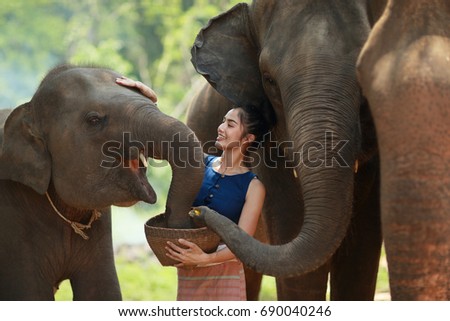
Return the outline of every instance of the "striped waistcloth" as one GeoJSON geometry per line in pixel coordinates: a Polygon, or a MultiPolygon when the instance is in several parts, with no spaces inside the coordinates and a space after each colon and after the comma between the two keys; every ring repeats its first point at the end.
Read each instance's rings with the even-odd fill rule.
{"type": "Polygon", "coordinates": [[[243,266],[241,262],[236,260],[232,260],[219,264],[191,269],[178,268],[178,286],[177,301],[184,301],[246,301],[246,293],[245,276],[243,266]]]}

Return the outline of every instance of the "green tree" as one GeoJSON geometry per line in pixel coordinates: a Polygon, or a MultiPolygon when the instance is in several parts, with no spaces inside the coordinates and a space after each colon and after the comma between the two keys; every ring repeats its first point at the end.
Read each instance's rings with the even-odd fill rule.
{"type": "Polygon", "coordinates": [[[58,63],[67,62],[78,64],[93,64],[107,67],[151,85],[159,94],[162,108],[169,114],[178,106],[176,116],[183,117],[183,109],[179,106],[186,94],[198,78],[190,62],[190,49],[199,30],[212,17],[228,9],[240,1],[234,0],[83,0],[76,1],[40,0],[33,1],[25,0],[0,0],[0,25],[2,32],[0,36],[0,107],[13,107],[29,99],[36,88],[40,80],[49,69],[58,63]]]}
{"type": "Polygon", "coordinates": [[[60,10],[54,1],[48,0],[33,1],[33,2],[21,0],[14,1],[0,0],[0,7],[0,49],[0,108],[13,107],[27,100],[36,88],[42,76],[50,66],[60,60],[64,55],[64,49],[60,41],[60,30],[64,28],[64,19],[54,12],[60,10]]]}

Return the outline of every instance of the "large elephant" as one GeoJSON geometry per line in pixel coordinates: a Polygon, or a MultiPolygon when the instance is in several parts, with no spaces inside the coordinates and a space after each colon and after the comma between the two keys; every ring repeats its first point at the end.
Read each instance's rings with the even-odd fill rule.
{"type": "Polygon", "coordinates": [[[168,226],[183,227],[189,225],[188,212],[203,177],[201,146],[192,131],[179,121],[162,113],[150,100],[136,91],[116,84],[117,73],[104,69],[62,65],[49,72],[30,101],[14,109],[6,121],[0,160],[0,213],[1,217],[0,236],[0,300],[54,300],[54,289],[62,280],[70,279],[74,300],[121,300],[121,294],[114,263],[111,229],[110,205],[129,206],[139,201],[155,203],[156,196],[146,177],[146,157],[168,160],[174,172],[166,207],[168,226]],[[186,153],[180,154],[177,147],[182,146],[186,153]],[[187,183],[193,189],[185,189],[187,183]]]}
{"type": "Polygon", "coordinates": [[[232,105],[254,104],[263,108],[273,108],[277,118],[277,124],[271,134],[271,141],[256,159],[266,160],[254,168],[267,188],[264,216],[271,243],[279,246],[264,245],[247,236],[228,221],[205,210],[201,215],[208,225],[219,233],[228,245],[247,266],[259,272],[277,277],[278,298],[284,300],[325,300],[328,276],[330,272],[331,300],[372,300],[374,295],[382,239],[379,217],[379,190],[377,144],[370,112],[357,82],[355,68],[356,60],[374,22],[381,11],[383,2],[306,0],[302,1],[254,0],[251,5],[241,4],[214,18],[199,32],[192,50],[192,61],[196,69],[212,86],[205,86],[190,107],[187,123],[203,143],[214,140],[216,134],[213,129],[232,105]]]}
{"type": "Polygon", "coordinates": [[[382,225],[388,265],[391,296],[393,300],[450,300],[450,27],[450,2],[446,0],[427,1],[423,0],[409,1],[390,0],[382,17],[375,26],[358,60],[358,75],[364,93],[369,101],[376,127],[380,152],[382,225]]]}

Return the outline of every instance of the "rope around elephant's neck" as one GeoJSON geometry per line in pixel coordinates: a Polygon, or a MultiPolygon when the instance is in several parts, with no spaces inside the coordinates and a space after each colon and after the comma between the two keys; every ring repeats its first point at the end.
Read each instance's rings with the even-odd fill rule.
{"type": "Polygon", "coordinates": [[[80,235],[83,239],[88,240],[89,238],[85,232],[82,231],[85,229],[90,229],[91,227],[92,222],[93,222],[101,217],[101,212],[100,212],[95,209],[94,209],[88,224],[83,224],[76,222],[74,222],[69,220],[60,213],[54,204],[49,195],[46,191],[46,196],[49,201],[50,204],[56,213],[66,222],[71,226],[75,233],[80,235]]]}

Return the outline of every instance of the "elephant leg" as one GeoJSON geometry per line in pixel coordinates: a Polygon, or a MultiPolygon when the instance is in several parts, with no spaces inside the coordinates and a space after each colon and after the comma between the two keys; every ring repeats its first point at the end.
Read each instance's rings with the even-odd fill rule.
{"type": "Polygon", "coordinates": [[[325,264],[314,271],[299,277],[283,278],[277,278],[276,283],[278,296],[278,300],[283,301],[325,301],[326,299],[327,286],[329,269],[330,269],[329,264],[325,264]]]}
{"type": "Polygon", "coordinates": [[[246,290],[247,300],[250,301],[256,301],[259,299],[259,295],[261,288],[262,279],[263,275],[249,268],[245,267],[244,268],[246,284],[246,290]]]}
{"type": "MultiPolygon", "coordinates": [[[[79,255],[78,260],[86,262],[81,267],[76,268],[70,279],[73,292],[73,300],[117,301],[122,300],[120,288],[114,260],[114,254],[112,246],[112,239],[109,237],[97,237],[99,233],[92,236],[89,242],[92,240],[96,246],[94,250],[90,252],[86,251],[86,256],[79,255]]],[[[106,217],[101,217],[110,230],[111,216],[106,217]]]]}
{"type": "MultiPolygon", "coordinates": [[[[48,281],[41,278],[42,275],[37,275],[32,273],[24,274],[20,272],[18,273],[6,271],[2,271],[3,275],[1,276],[7,275],[9,279],[1,282],[0,287],[0,301],[34,301],[38,300],[43,301],[54,301],[54,292],[52,286],[48,281]]],[[[8,261],[8,263],[16,267],[20,265],[13,265],[14,261],[8,261]]],[[[29,269],[28,272],[33,269],[29,269]]]]}
{"type": "Polygon", "coordinates": [[[377,275],[381,250],[382,240],[380,213],[379,179],[378,164],[378,158],[372,160],[357,173],[355,180],[355,194],[354,215],[347,236],[333,258],[331,267],[330,284],[331,291],[330,296],[330,300],[373,300],[375,292],[377,275]]]}
{"type": "Polygon", "coordinates": [[[93,270],[78,273],[72,278],[70,280],[73,292],[73,300],[89,301],[93,300],[100,301],[118,301],[122,300],[120,288],[117,276],[115,269],[100,269],[93,267],[93,270]]]}

